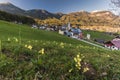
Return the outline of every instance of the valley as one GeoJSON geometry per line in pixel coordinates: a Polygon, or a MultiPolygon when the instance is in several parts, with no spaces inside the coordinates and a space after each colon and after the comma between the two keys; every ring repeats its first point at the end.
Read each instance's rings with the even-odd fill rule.
{"type": "Polygon", "coordinates": [[[100,10],[88,12],[89,11],[83,11],[73,12],[65,14],[60,12],[58,13],[53,13],[43,9],[35,9],[25,10],[20,8],[9,2],[5,3],[0,3],[0,80],[119,80],[120,78],[120,63],[119,65],[120,57],[120,16],[114,14],[110,11],[104,10],[100,10]]]}
{"type": "MultiPolygon", "coordinates": [[[[12,23],[4,21],[0,21],[0,48],[0,61],[1,59],[0,66],[0,73],[2,73],[2,75],[0,75],[0,79],[3,80],[8,79],[8,78],[13,80],[20,79],[27,79],[32,80],[37,78],[41,78],[45,80],[48,79],[62,79],[64,75],[64,79],[74,79],[81,78],[82,76],[82,79],[86,78],[91,79],[95,79],[99,78],[96,76],[101,76],[101,80],[105,78],[109,79],[113,77],[112,75],[116,74],[118,75],[120,74],[116,72],[119,70],[118,66],[120,66],[119,64],[112,66],[111,65],[115,63],[118,63],[119,59],[119,51],[115,51],[107,50],[97,47],[88,44],[65,36],[59,35],[58,33],[34,29],[27,25],[19,24],[12,23]],[[90,65],[91,65],[91,67],[86,65],[86,67],[85,68],[82,64],[81,67],[82,67],[80,73],[79,70],[75,65],[77,64],[73,61],[77,54],[77,56],[79,55],[82,60],[81,64],[86,63],[90,65]],[[87,71],[83,71],[87,66],[90,69],[87,71]],[[92,72],[91,70],[88,74],[88,72],[91,69],[95,70],[92,72]],[[106,73],[107,77],[102,73],[106,73]],[[111,69],[114,67],[116,69],[111,69]],[[104,69],[106,70],[101,70],[104,69]],[[90,74],[93,73],[95,74],[90,74]]],[[[97,38],[98,38],[98,36],[102,38],[103,37],[106,39],[111,39],[112,37],[108,35],[103,36],[103,32],[84,31],[85,34],[89,33],[93,34],[92,37],[97,38]]]]}

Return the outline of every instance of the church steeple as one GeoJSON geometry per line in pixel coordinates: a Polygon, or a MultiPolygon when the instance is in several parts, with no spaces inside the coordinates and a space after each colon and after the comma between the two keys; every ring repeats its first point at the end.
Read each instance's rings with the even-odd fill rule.
{"type": "Polygon", "coordinates": [[[68,25],[67,26],[67,30],[70,30],[71,28],[70,20],[70,16],[69,15],[68,25]]]}

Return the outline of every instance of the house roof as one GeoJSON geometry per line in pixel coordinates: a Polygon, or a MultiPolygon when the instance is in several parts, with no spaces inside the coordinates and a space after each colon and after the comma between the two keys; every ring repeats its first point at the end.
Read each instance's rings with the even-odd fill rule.
{"type": "Polygon", "coordinates": [[[82,32],[80,29],[71,29],[73,33],[74,33],[78,34],[82,32]]]}
{"type": "Polygon", "coordinates": [[[113,43],[116,47],[120,48],[120,39],[116,38],[117,39],[114,39],[110,42],[113,43]]]}

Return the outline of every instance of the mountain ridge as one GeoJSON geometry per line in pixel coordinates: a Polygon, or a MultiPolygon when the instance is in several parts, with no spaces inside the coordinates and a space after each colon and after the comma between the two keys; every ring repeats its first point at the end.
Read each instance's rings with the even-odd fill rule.
{"type": "MultiPolygon", "coordinates": [[[[29,12],[32,11],[36,11],[40,12],[41,10],[42,14],[45,13],[46,15],[51,14],[53,15],[51,16],[54,17],[56,16],[52,16],[55,14],[55,15],[58,13],[53,13],[43,9],[35,9],[25,10],[20,8],[13,4],[9,2],[5,2],[7,3],[0,3],[0,10],[1,10],[14,14],[21,14],[25,15],[27,12],[28,14],[26,15],[29,15],[28,11],[29,12]],[[16,11],[16,12],[15,13],[15,11],[16,11]],[[18,12],[20,13],[17,13],[18,12]]],[[[103,12],[108,10],[97,10],[89,12],[87,11],[82,10],[80,11],[76,11],[78,12],[82,12],[85,13],[83,12],[89,13],[93,13],[91,14],[95,13],[98,13],[103,12]]],[[[61,12],[57,12],[61,14],[57,14],[60,16],[63,16],[65,14],[61,12]]],[[[72,13],[67,13],[69,14],[74,13],[76,12],[70,12],[72,13]]]]}
{"type": "Polygon", "coordinates": [[[37,9],[25,10],[20,8],[16,6],[11,3],[7,2],[8,3],[0,3],[0,10],[3,11],[13,14],[17,15],[15,14],[20,15],[30,16],[34,18],[45,19],[50,17],[51,18],[56,17],[54,18],[59,18],[65,14],[62,13],[60,14],[48,12],[49,11],[41,9],[37,9]]]}
{"type": "Polygon", "coordinates": [[[43,9],[37,9],[25,10],[20,8],[16,6],[11,3],[7,2],[8,3],[0,3],[0,10],[13,14],[18,15],[28,16],[33,18],[38,19],[44,20],[50,18],[56,18],[63,21],[64,22],[68,22],[70,17],[71,21],[72,22],[76,24],[84,25],[98,25],[102,24],[102,25],[110,23],[108,24],[111,25],[113,24],[111,23],[119,25],[120,17],[116,15],[110,11],[105,10],[103,11],[104,10],[99,10],[90,12],[82,10],[82,11],[67,13],[69,14],[64,14],[60,12],[58,13],[53,13],[43,9]],[[87,24],[86,23],[87,21],[87,24]],[[91,24],[92,23],[94,24],[91,24]]]}
{"type": "Polygon", "coordinates": [[[24,15],[23,13],[26,11],[16,6],[9,2],[6,3],[0,3],[0,10],[3,11],[13,14],[24,15]]]}

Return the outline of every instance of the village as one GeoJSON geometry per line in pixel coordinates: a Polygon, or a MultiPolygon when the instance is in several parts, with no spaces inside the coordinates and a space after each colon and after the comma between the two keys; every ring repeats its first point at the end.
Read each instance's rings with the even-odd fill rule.
{"type": "MultiPolygon", "coordinates": [[[[33,28],[49,31],[56,31],[60,34],[65,36],[79,40],[85,40],[85,42],[88,41],[86,42],[91,43],[90,41],[91,39],[91,34],[88,33],[87,35],[82,35],[85,34],[81,31],[84,30],[79,28],[80,27],[72,27],[70,23],[70,21],[67,25],[61,26],[57,27],[59,26],[51,26],[49,27],[46,25],[38,27],[37,25],[32,25],[32,29],[33,28]]],[[[115,38],[109,41],[106,41],[102,39],[95,39],[93,40],[94,42],[93,41],[92,44],[99,45],[102,47],[107,48],[105,49],[116,50],[120,50],[120,37],[118,34],[115,38]],[[98,44],[96,44],[97,41],[98,44]]]]}

